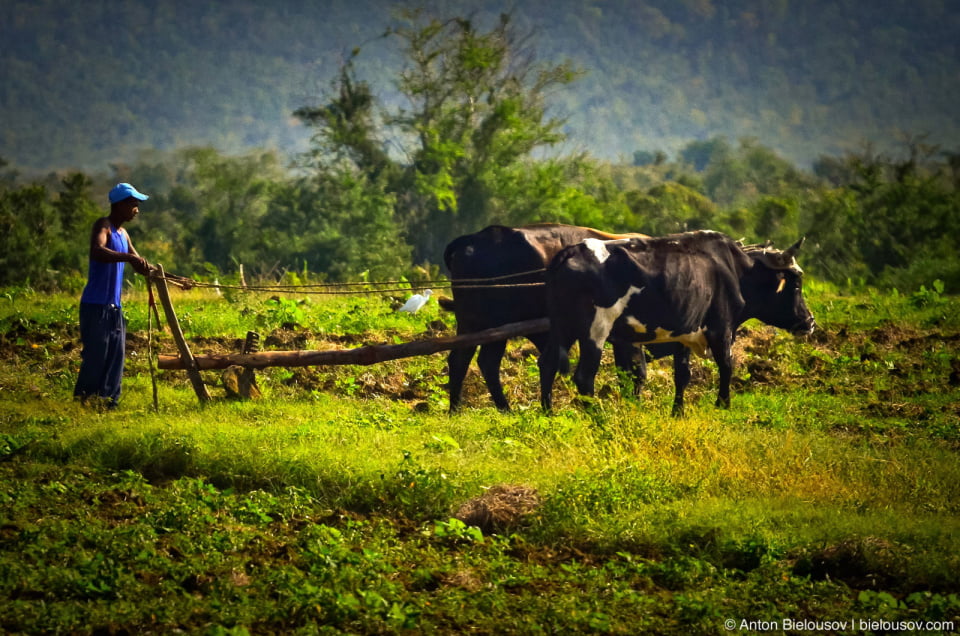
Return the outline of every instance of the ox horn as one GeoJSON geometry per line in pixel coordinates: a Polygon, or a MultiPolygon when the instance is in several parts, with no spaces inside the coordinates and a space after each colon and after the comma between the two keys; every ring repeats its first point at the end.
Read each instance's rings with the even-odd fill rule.
{"type": "Polygon", "coordinates": [[[783,253],[785,257],[790,258],[794,257],[801,247],[805,240],[805,237],[801,237],[800,239],[786,250],[783,253]]]}

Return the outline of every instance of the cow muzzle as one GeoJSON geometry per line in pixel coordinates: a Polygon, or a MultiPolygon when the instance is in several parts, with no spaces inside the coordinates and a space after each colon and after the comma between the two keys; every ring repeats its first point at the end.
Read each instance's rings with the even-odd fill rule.
{"type": "Polygon", "coordinates": [[[812,316],[800,323],[790,330],[795,336],[806,336],[812,334],[818,326],[813,317],[812,316]]]}

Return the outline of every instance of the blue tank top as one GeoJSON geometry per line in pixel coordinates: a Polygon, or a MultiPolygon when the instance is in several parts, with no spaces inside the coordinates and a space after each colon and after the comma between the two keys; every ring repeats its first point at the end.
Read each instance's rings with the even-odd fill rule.
{"type": "MultiPolygon", "coordinates": [[[[110,263],[102,262],[90,259],[88,273],[88,281],[81,298],[81,303],[104,304],[111,304],[121,307],[121,293],[124,269],[124,262],[110,263]]],[[[118,229],[111,227],[110,235],[107,241],[106,247],[117,252],[125,253],[129,251],[128,242],[125,234],[118,229]]]]}

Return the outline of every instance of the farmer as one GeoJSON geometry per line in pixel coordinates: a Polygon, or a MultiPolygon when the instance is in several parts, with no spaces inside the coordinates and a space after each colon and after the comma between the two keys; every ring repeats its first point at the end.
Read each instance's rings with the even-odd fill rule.
{"type": "Polygon", "coordinates": [[[121,307],[121,291],[125,263],[129,263],[137,273],[146,275],[150,268],[148,262],[137,253],[126,230],[122,226],[136,217],[139,212],[139,202],[147,200],[148,196],[141,193],[128,183],[119,183],[108,193],[111,206],[109,216],[99,218],[93,225],[90,241],[88,280],[80,301],[80,327],[82,346],[82,361],[73,396],[85,403],[90,396],[110,409],[117,407],[121,390],[121,381],[124,363],[126,326],[121,307]]]}

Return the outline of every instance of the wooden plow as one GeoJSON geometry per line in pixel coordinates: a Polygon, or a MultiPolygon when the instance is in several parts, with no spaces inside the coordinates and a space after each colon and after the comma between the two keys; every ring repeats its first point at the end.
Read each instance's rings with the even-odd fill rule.
{"type": "Polygon", "coordinates": [[[200,402],[205,402],[211,399],[199,374],[201,370],[227,369],[236,365],[245,369],[259,369],[278,366],[289,367],[332,365],[368,365],[396,359],[426,355],[549,331],[549,318],[543,318],[513,323],[494,328],[467,334],[395,344],[377,344],[342,350],[320,350],[264,351],[230,354],[193,355],[189,349],[170,301],[163,270],[159,268],[160,276],[150,277],[157,283],[159,295],[172,333],[180,355],[158,355],[158,368],[165,370],[186,370],[200,402]]]}

